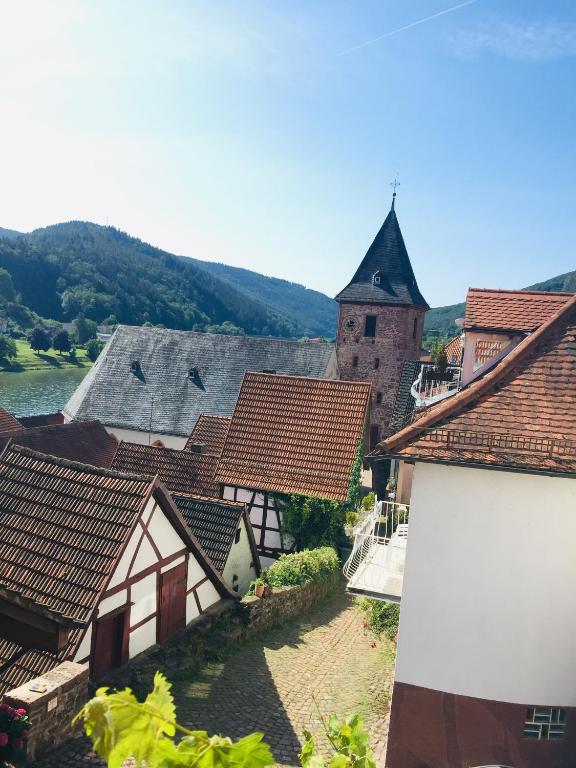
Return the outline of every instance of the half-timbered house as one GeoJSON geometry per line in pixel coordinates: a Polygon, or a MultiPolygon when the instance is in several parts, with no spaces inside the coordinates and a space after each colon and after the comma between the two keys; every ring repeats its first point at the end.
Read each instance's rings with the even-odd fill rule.
{"type": "Polygon", "coordinates": [[[215,475],[223,499],[247,504],[262,564],[267,565],[282,553],[290,550],[291,544],[282,533],[282,506],[284,494],[298,494],[345,502],[349,491],[352,470],[360,445],[364,439],[371,387],[369,383],[332,380],[247,372],[244,378],[215,475]]]}
{"type": "Polygon", "coordinates": [[[182,518],[164,485],[156,478],[129,475],[40,454],[24,447],[9,445],[0,458],[0,692],[25,683],[66,660],[89,662],[92,677],[97,680],[112,667],[119,666],[153,645],[172,637],[221,599],[234,596],[182,518]]]}

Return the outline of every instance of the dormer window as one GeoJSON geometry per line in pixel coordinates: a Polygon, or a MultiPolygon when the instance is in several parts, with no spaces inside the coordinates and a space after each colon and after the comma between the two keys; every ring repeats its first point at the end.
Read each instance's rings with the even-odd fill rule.
{"type": "Polygon", "coordinates": [[[142,371],[140,363],[138,360],[133,360],[130,365],[130,369],[133,374],[137,376],[141,375],[142,371]]]}
{"type": "Polygon", "coordinates": [[[188,376],[190,380],[195,381],[199,379],[199,371],[197,367],[191,367],[188,372],[188,376]]]}
{"type": "Polygon", "coordinates": [[[381,276],[380,271],[376,271],[373,275],[372,277],[372,281],[374,285],[380,285],[381,281],[381,276]]]}

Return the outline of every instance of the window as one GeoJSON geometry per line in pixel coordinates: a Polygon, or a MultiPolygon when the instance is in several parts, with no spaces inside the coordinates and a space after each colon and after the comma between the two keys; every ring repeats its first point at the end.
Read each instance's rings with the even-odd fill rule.
{"type": "Polygon", "coordinates": [[[562,739],[565,734],[565,710],[561,708],[547,707],[529,707],[527,710],[526,719],[524,727],[524,736],[532,739],[541,740],[562,739]]]}
{"type": "Polygon", "coordinates": [[[232,586],[234,590],[238,592],[239,590],[238,574],[234,574],[232,580],[232,586]]]}
{"type": "Polygon", "coordinates": [[[380,360],[377,356],[374,360],[374,369],[378,369],[380,365],[380,360]]]}
{"type": "Polygon", "coordinates": [[[365,318],[365,324],[364,337],[376,337],[376,324],[377,316],[373,315],[367,315],[365,318]]]}
{"type": "Polygon", "coordinates": [[[375,285],[379,285],[381,282],[381,276],[379,271],[376,271],[373,275],[373,284],[375,285]]]}
{"type": "Polygon", "coordinates": [[[235,537],[235,543],[239,543],[241,535],[241,528],[239,528],[236,530],[235,537]]]}
{"type": "Polygon", "coordinates": [[[377,392],[376,397],[376,404],[381,404],[382,402],[382,392],[377,392]]]}
{"type": "Polygon", "coordinates": [[[418,326],[418,318],[414,318],[413,325],[413,329],[412,336],[415,340],[417,336],[418,326]]]}
{"type": "Polygon", "coordinates": [[[357,367],[358,365],[358,356],[354,356],[352,360],[352,363],[353,367],[357,367]]]}

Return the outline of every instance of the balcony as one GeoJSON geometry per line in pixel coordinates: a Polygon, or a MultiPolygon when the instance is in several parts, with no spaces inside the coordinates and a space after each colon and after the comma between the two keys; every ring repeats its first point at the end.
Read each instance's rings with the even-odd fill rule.
{"type": "Polygon", "coordinates": [[[462,371],[461,367],[453,366],[449,366],[444,370],[439,369],[438,367],[430,364],[423,364],[418,377],[411,387],[411,393],[417,408],[431,405],[452,395],[459,391],[461,384],[461,375],[462,371]]]}
{"type": "Polygon", "coordinates": [[[409,506],[390,502],[377,502],[371,512],[354,528],[354,543],[352,553],[342,569],[348,580],[347,591],[354,594],[397,603],[401,600],[404,566],[408,529],[409,506]]]}

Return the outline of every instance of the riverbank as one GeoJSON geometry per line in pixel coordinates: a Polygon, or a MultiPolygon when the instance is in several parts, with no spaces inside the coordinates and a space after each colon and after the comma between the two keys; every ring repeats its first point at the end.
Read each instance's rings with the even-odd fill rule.
{"type": "Polygon", "coordinates": [[[76,359],[66,354],[59,355],[56,351],[51,349],[46,352],[39,352],[38,354],[31,349],[27,341],[21,340],[16,340],[17,352],[17,357],[9,362],[0,361],[0,372],[18,373],[28,371],[42,371],[72,369],[83,369],[88,370],[93,364],[87,356],[86,351],[82,348],[76,348],[76,359]]]}

